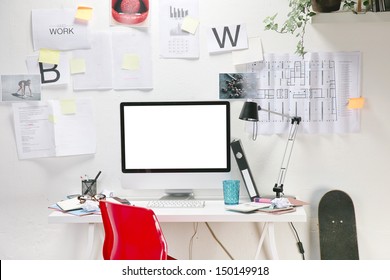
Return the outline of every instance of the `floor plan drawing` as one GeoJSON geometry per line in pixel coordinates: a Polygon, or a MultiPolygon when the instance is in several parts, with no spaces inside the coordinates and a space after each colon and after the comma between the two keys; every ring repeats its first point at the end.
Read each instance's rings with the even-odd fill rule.
{"type": "MultiPolygon", "coordinates": [[[[264,56],[264,61],[247,64],[245,72],[257,73],[257,89],[250,94],[250,98],[255,100],[265,109],[289,115],[302,117],[305,132],[351,132],[352,127],[354,132],[359,126],[359,111],[347,110],[348,98],[359,97],[360,54],[356,52],[349,53],[315,53],[306,55],[305,59],[287,54],[283,55],[268,54],[264,56]],[[353,125],[344,126],[346,122],[353,125]]],[[[287,118],[267,113],[258,115],[262,122],[269,123],[287,123],[287,118]]],[[[285,130],[286,125],[280,125],[281,128],[267,132],[277,133],[285,130]]]]}

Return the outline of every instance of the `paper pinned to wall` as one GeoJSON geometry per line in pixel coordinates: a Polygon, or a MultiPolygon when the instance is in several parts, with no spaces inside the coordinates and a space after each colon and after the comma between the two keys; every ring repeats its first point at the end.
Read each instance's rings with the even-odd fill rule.
{"type": "Polygon", "coordinates": [[[73,114],[65,114],[61,111],[62,107],[61,101],[55,100],[50,101],[14,103],[12,104],[14,119],[14,123],[16,142],[19,159],[26,159],[48,157],[77,155],[92,154],[96,152],[96,134],[92,106],[92,100],[89,98],[75,100],[77,111],[73,114]]]}
{"type": "Polygon", "coordinates": [[[233,51],[232,53],[233,65],[247,64],[259,61],[263,61],[264,57],[263,56],[263,50],[261,40],[258,36],[253,38],[248,38],[248,49],[233,51]]]}
{"type": "Polygon", "coordinates": [[[82,24],[77,24],[75,21],[75,17],[76,9],[65,8],[63,9],[32,9],[32,24],[33,46],[35,51],[43,48],[57,50],[69,50],[90,48],[88,25],[82,24]]]}
{"type": "Polygon", "coordinates": [[[81,59],[85,61],[85,72],[73,76],[73,90],[98,90],[111,89],[113,85],[112,76],[112,64],[111,51],[112,47],[111,40],[111,33],[108,31],[97,31],[91,33],[91,49],[76,50],[72,51],[73,59],[81,59]]]}
{"type": "Polygon", "coordinates": [[[198,25],[188,17],[195,19],[199,17],[199,0],[183,0],[179,1],[175,0],[159,0],[159,28],[160,56],[163,58],[176,58],[195,59],[199,58],[200,49],[199,48],[200,41],[199,34],[200,33],[198,28],[193,28],[198,25]],[[183,25],[184,23],[184,30],[183,31],[183,25]]]}
{"type": "MultiPolygon", "coordinates": [[[[257,90],[248,98],[255,99],[261,107],[272,111],[285,113],[292,116],[296,115],[303,118],[298,131],[306,133],[352,133],[360,131],[360,110],[348,110],[347,105],[350,98],[360,98],[361,52],[329,52],[307,53],[303,59],[299,55],[269,53],[264,55],[264,60],[246,65],[246,72],[257,73],[257,90]]],[[[288,119],[275,115],[260,112],[259,119],[258,134],[268,134],[287,133],[290,127],[288,119]]],[[[248,125],[248,132],[252,131],[252,127],[248,125]]]]}

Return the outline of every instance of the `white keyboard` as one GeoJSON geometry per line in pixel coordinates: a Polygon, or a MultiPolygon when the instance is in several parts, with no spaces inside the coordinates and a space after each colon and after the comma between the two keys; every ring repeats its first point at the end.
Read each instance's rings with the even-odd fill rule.
{"type": "Polygon", "coordinates": [[[152,201],[148,201],[147,206],[151,208],[203,208],[205,205],[205,201],[201,200],[150,200],[152,201]]]}

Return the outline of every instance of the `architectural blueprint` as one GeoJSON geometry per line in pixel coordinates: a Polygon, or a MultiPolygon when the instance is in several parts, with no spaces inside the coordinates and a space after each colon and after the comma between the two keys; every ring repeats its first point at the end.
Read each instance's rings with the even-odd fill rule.
{"type": "MultiPolygon", "coordinates": [[[[345,133],[356,132],[360,130],[360,109],[347,109],[348,102],[350,98],[360,97],[360,64],[361,56],[359,52],[338,52],[334,53],[307,53],[304,59],[296,55],[284,54],[266,54],[263,61],[247,64],[244,72],[257,73],[257,90],[249,94],[249,98],[254,99],[262,108],[288,115],[302,117],[300,132],[313,133],[345,133]]],[[[259,112],[260,123],[258,129],[258,134],[285,133],[290,126],[287,118],[265,112],[259,112]]]]}

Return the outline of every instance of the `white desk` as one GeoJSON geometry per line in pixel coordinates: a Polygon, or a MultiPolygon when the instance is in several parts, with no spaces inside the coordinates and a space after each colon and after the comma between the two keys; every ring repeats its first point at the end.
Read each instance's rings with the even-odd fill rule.
{"type": "MultiPolygon", "coordinates": [[[[204,208],[194,208],[186,209],[180,208],[180,211],[174,208],[167,209],[155,208],[153,210],[161,223],[166,222],[251,222],[264,223],[263,231],[260,237],[255,259],[258,259],[263,243],[265,236],[268,235],[268,240],[271,252],[272,259],[278,259],[278,255],[275,240],[274,223],[302,222],[306,222],[306,213],[303,207],[297,207],[295,212],[277,215],[259,212],[248,214],[238,213],[225,210],[223,201],[212,201],[206,200],[206,204],[204,208]]],[[[92,250],[95,225],[103,222],[100,215],[89,215],[80,217],[60,212],[61,211],[53,211],[48,218],[48,223],[89,223],[88,244],[87,249],[90,253],[92,250]]],[[[147,201],[132,201],[132,203],[138,206],[146,206],[147,201]]]]}

